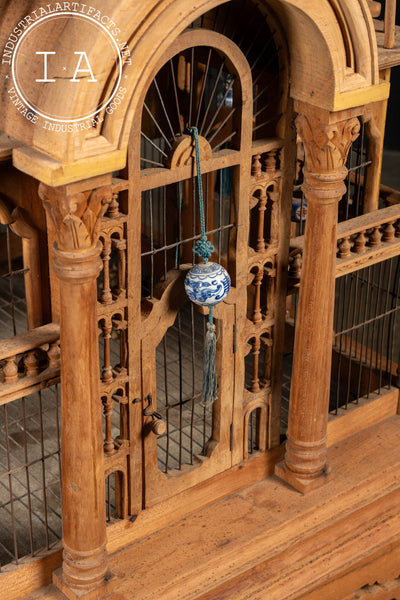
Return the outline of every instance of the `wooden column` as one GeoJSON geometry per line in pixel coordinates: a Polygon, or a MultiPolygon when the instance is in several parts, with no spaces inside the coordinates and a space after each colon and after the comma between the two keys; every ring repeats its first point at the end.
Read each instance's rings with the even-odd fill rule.
{"type": "MultiPolygon", "coordinates": [[[[56,232],[56,241],[53,246],[54,256],[53,268],[59,280],[60,292],[61,387],[62,401],[62,513],[63,535],[63,568],[54,574],[53,581],[68,598],[98,598],[108,591],[110,576],[108,569],[106,549],[106,525],[102,413],[99,389],[100,380],[98,350],[97,295],[96,279],[102,267],[100,256],[101,245],[98,239],[98,232],[102,217],[111,198],[111,188],[107,185],[91,191],[79,191],[79,185],[51,188],[41,184],[39,192],[56,232]]],[[[91,182],[87,181],[84,185],[88,187],[91,182]]]]}
{"type": "Polygon", "coordinates": [[[298,490],[304,493],[325,483],[329,470],[326,463],[326,446],[332,345],[336,244],[337,204],[345,192],[344,179],[347,173],[345,162],[352,141],[357,137],[360,127],[358,119],[353,117],[330,124],[328,113],[328,123],[302,114],[297,117],[296,124],[305,149],[306,164],[303,188],[308,204],[308,209],[298,311],[297,316],[285,461],[277,466],[276,473],[298,490]]]}

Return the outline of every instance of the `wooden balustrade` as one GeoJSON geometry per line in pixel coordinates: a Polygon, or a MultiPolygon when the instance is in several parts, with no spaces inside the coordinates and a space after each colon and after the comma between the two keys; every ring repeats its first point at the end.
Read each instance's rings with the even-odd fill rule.
{"type": "Polygon", "coordinates": [[[11,338],[0,341],[0,404],[4,404],[59,382],[60,372],[60,349],[59,345],[60,329],[58,323],[51,323],[15,336],[11,338]]]}
{"type": "MultiPolygon", "coordinates": [[[[337,246],[336,277],[340,276],[387,259],[400,253],[400,207],[397,203],[384,209],[373,211],[364,215],[339,223],[337,229],[337,246]]],[[[289,262],[289,276],[299,278],[301,269],[301,259],[304,243],[304,236],[291,239],[291,248],[289,262]]]]}

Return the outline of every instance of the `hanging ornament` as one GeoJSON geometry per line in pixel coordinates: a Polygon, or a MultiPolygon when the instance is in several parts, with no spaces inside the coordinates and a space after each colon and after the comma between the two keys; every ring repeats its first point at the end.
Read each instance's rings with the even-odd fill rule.
{"type": "Polygon", "coordinates": [[[209,408],[217,397],[216,350],[215,326],[213,322],[213,306],[225,299],[230,289],[230,278],[228,273],[221,265],[208,260],[214,251],[214,247],[208,239],[205,233],[205,226],[204,207],[198,137],[198,131],[196,127],[190,127],[187,132],[192,135],[195,145],[195,152],[197,172],[197,181],[200,217],[201,236],[192,250],[204,261],[192,267],[187,274],[185,280],[185,290],[190,300],[196,304],[209,307],[209,315],[204,352],[203,383],[201,404],[209,408]]]}

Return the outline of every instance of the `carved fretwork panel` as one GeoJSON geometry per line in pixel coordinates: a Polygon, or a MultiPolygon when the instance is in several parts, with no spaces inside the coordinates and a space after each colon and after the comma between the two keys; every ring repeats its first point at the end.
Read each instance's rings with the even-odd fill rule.
{"type": "Polygon", "coordinates": [[[98,308],[100,399],[99,408],[103,409],[103,425],[107,506],[110,518],[114,516],[122,517],[128,515],[128,468],[130,447],[129,436],[129,407],[128,388],[129,374],[127,333],[128,323],[127,278],[127,216],[121,209],[119,201],[119,190],[128,184],[120,179],[113,183],[110,192],[111,200],[103,214],[98,232],[102,248],[100,257],[104,266],[98,280],[98,308]],[[115,500],[115,514],[110,507],[115,500]]]}
{"type": "Polygon", "coordinates": [[[270,411],[271,391],[274,384],[273,379],[272,364],[274,353],[274,340],[273,331],[276,320],[277,289],[276,285],[279,256],[280,223],[281,155],[279,148],[273,148],[269,152],[253,155],[251,171],[251,183],[249,189],[249,230],[247,275],[247,310],[245,364],[245,386],[243,402],[244,418],[243,458],[247,458],[257,451],[266,450],[268,443],[270,426],[268,419],[270,411]]]}

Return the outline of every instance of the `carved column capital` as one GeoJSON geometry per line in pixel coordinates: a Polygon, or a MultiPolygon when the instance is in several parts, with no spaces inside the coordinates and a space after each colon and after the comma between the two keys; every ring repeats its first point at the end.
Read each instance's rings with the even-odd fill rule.
{"type": "Polygon", "coordinates": [[[111,187],[107,185],[92,190],[68,193],[64,186],[56,189],[40,183],[39,194],[55,228],[57,239],[57,248],[63,252],[76,252],[89,251],[97,245],[102,218],[112,198],[111,187]]]}
{"type": "Polygon", "coordinates": [[[322,122],[316,118],[300,114],[296,120],[297,131],[304,146],[305,154],[304,183],[302,188],[308,199],[317,199],[321,202],[333,202],[339,200],[345,192],[344,180],[347,174],[345,165],[350,147],[353,141],[358,137],[360,129],[360,123],[358,118],[354,117],[331,124],[322,122]]]}
{"type": "Polygon", "coordinates": [[[322,174],[342,171],[346,161],[349,149],[353,141],[358,137],[360,129],[360,124],[359,119],[355,117],[332,124],[324,123],[317,119],[301,114],[296,119],[297,130],[304,145],[306,158],[307,170],[316,173],[322,174]]]}

